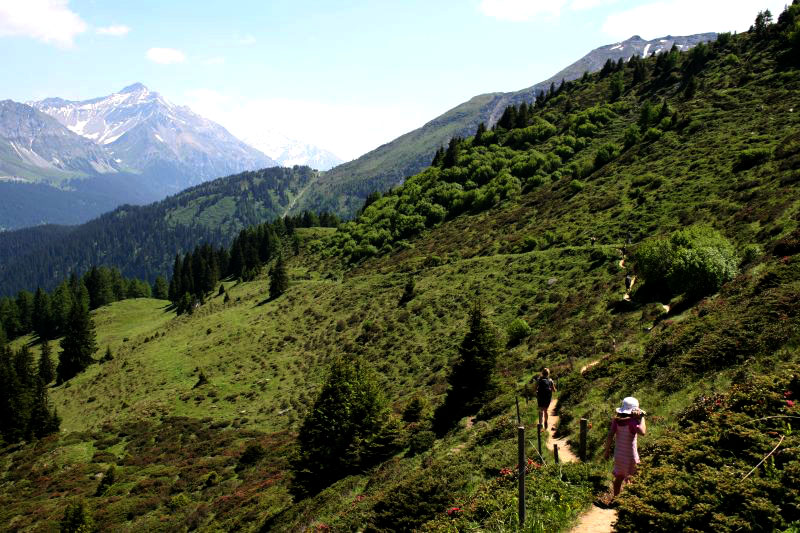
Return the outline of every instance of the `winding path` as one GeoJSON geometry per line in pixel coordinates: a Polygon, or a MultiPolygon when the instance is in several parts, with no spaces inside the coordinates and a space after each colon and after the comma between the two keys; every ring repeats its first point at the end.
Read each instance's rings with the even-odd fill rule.
{"type": "MultiPolygon", "coordinates": [[[[618,514],[615,509],[604,509],[592,504],[591,508],[580,517],[576,526],[570,530],[570,533],[611,533],[618,514]]],[[[555,398],[551,402],[549,408],[549,432],[548,447],[552,453],[552,444],[558,445],[559,451],[559,459],[564,462],[577,462],[578,458],[572,453],[566,438],[555,438],[555,432],[559,422],[559,417],[556,413],[557,402],[555,398]]],[[[581,369],[581,373],[598,364],[600,359],[587,364],[581,369]]]]}

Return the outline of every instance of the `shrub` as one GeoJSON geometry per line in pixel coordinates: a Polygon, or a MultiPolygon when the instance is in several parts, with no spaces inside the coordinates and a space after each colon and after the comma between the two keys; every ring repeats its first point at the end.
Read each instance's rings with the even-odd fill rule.
{"type": "Polygon", "coordinates": [[[521,318],[517,318],[508,325],[507,332],[508,342],[510,346],[516,345],[531,334],[531,328],[525,320],[521,318]]]}
{"type": "Polygon", "coordinates": [[[572,195],[579,193],[585,188],[585,183],[579,180],[572,180],[569,184],[569,189],[572,195]]]}
{"type": "Polygon", "coordinates": [[[706,226],[694,226],[674,233],[668,238],[660,238],[648,239],[638,246],[633,256],[637,272],[649,283],[657,284],[665,283],[673,294],[688,294],[699,297],[716,292],[723,283],[733,278],[737,271],[738,259],[731,244],[718,232],[706,226]]]}
{"type": "Polygon", "coordinates": [[[68,505],[64,515],[60,523],[60,529],[61,533],[90,533],[94,531],[94,522],[89,512],[85,507],[84,502],[78,502],[68,505]]]}
{"type": "Polygon", "coordinates": [[[653,142],[661,138],[663,131],[655,127],[651,127],[646,130],[644,137],[645,142],[653,142]]]}
{"type": "Polygon", "coordinates": [[[737,157],[733,167],[735,171],[740,171],[749,169],[768,160],[771,154],[770,150],[766,148],[754,148],[752,149],[747,149],[743,150],[737,154],[737,157]]]}
{"type": "Polygon", "coordinates": [[[624,146],[626,150],[637,144],[641,139],[641,135],[639,129],[635,125],[631,125],[625,130],[624,141],[624,146]]]}
{"type": "Polygon", "coordinates": [[[608,143],[599,148],[595,155],[594,164],[594,168],[599,168],[619,157],[620,149],[616,144],[608,143]]]}

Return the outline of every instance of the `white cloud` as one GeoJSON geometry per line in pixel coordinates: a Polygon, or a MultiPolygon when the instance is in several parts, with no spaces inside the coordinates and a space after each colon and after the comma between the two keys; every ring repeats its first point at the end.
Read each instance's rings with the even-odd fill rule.
{"type": "Polygon", "coordinates": [[[100,35],[117,36],[123,36],[127,35],[130,31],[130,27],[123,25],[112,25],[105,27],[100,27],[96,28],[96,33],[100,35]]]}
{"type": "Polygon", "coordinates": [[[746,31],[752,23],[758,11],[769,7],[775,18],[783,11],[786,0],[764,0],[755,4],[750,0],[664,0],[639,6],[608,16],[602,27],[603,32],[616,39],[623,39],[638,34],[650,39],[666,35],[684,35],[708,32],[746,31]]]}
{"type": "Polygon", "coordinates": [[[53,43],[64,48],[73,46],[75,36],[86,31],[87,25],[78,15],[69,9],[67,0],[0,0],[0,36],[26,36],[47,43],[53,43]]]}
{"type": "Polygon", "coordinates": [[[399,106],[376,106],[348,103],[344,104],[284,98],[256,99],[251,100],[231,97],[211,89],[197,89],[186,93],[186,104],[195,112],[221,124],[237,137],[243,139],[259,139],[272,132],[329,150],[346,160],[353,159],[399,136],[420,126],[429,118],[421,110],[399,106]]]}
{"type": "Polygon", "coordinates": [[[478,8],[484,15],[502,20],[519,22],[531,20],[538,15],[549,15],[554,16],[559,14],[562,8],[568,1],[565,0],[482,0],[478,8]]]}
{"type": "Polygon", "coordinates": [[[170,48],[151,48],[146,52],[146,57],[153,62],[160,64],[173,64],[185,61],[186,57],[182,51],[170,48]]]}
{"type": "Polygon", "coordinates": [[[573,0],[570,4],[570,9],[576,11],[592,9],[598,7],[611,5],[616,3],[620,0],[573,0]]]}

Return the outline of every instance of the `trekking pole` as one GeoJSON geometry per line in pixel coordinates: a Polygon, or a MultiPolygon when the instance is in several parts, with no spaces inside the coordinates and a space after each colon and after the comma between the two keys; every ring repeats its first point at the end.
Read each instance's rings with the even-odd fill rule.
{"type": "Polygon", "coordinates": [[[557,464],[559,464],[558,445],[556,444],[553,445],[554,458],[554,462],[557,464]]]}
{"type": "Polygon", "coordinates": [[[525,521],[525,514],[526,510],[525,499],[525,476],[527,463],[526,459],[524,434],[525,430],[524,426],[518,426],[518,462],[519,468],[518,505],[519,524],[521,528],[525,521]]]}

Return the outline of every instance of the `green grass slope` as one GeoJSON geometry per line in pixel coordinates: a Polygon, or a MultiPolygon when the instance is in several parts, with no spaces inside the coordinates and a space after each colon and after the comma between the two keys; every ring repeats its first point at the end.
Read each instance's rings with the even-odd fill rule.
{"type": "Polygon", "coordinates": [[[634,85],[632,67],[621,70],[624,90],[611,102],[614,73],[571,84],[536,110],[527,128],[492,132],[484,141],[466,140],[452,164],[429,169],[366,208],[361,217],[335,231],[301,230],[298,254],[288,257],[290,287],[280,298],[268,299],[268,272],[248,283],[225,282],[230,301],[214,296],[190,315],[177,316],[150,300],[123,301],[96,312],[100,345],[110,344],[114,358],[49,391],[67,430],[36,442],[6,446],[0,453],[0,522],[14,530],[55,531],[69,503],[83,501],[101,530],[386,531],[554,531],[567,529],[589,502],[609,486],[611,464],[598,457],[610,415],[623,396],[637,394],[648,413],[648,435],[641,439],[642,470],[618,511],[620,531],[723,531],[786,530],[799,522],[797,431],[800,363],[800,178],[799,117],[790,98],[800,87],[800,72],[788,61],[797,19],[786,18],[761,32],[725,37],[705,51],[646,61],[647,79],[634,85]],[[293,498],[291,464],[299,428],[314,402],[329,362],[342,353],[358,354],[368,361],[399,425],[397,454],[375,467],[354,471],[311,497],[293,498]],[[492,322],[502,331],[520,317],[532,327],[529,335],[503,349],[496,363],[497,394],[472,416],[455,421],[453,429],[439,437],[430,431],[433,410],[443,402],[471,303],[482,300],[492,322]],[[711,294],[691,296],[639,276],[629,301],[624,299],[624,278],[653,240],[699,223],[713,228],[737,253],[736,275],[711,294]],[[516,396],[525,425],[532,427],[536,414],[527,383],[547,365],[559,381],[562,433],[574,440],[579,416],[589,417],[589,464],[554,465],[548,453],[539,458],[530,442],[528,521],[516,523],[516,396]],[[424,405],[419,421],[399,421],[415,397],[424,405]],[[409,277],[415,281],[413,297],[401,302],[409,277]],[[639,124],[648,101],[656,113],[639,124]],[[601,361],[582,375],[582,365],[601,361]]]}

